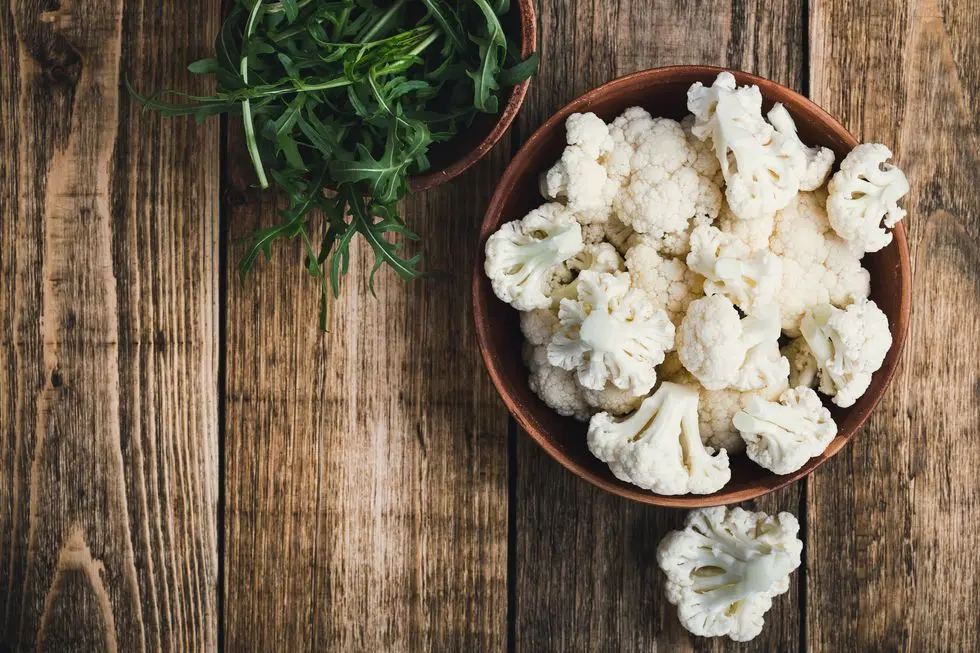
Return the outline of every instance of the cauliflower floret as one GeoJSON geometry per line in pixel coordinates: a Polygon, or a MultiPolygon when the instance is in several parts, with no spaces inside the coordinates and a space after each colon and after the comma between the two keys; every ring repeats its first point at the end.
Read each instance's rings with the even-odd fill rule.
{"type": "Polygon", "coordinates": [[[654,246],[640,239],[627,253],[626,264],[633,286],[645,291],[654,303],[665,310],[673,323],[678,326],[691,301],[703,296],[703,278],[691,271],[682,259],[661,257],[654,246]]]}
{"type": "Polygon", "coordinates": [[[721,167],[714,150],[709,136],[703,140],[692,133],[696,120],[694,115],[690,114],[681,121],[681,126],[685,133],[689,145],[694,154],[691,165],[699,175],[711,181],[717,188],[723,184],[723,178],[721,174],[721,167]]]}
{"type": "Polygon", "coordinates": [[[550,296],[556,282],[556,274],[562,263],[580,252],[584,247],[581,228],[569,212],[561,204],[549,203],[531,211],[521,220],[507,223],[488,238],[485,249],[485,272],[497,297],[520,310],[544,308],[551,304],[550,296]]]}
{"type": "Polygon", "coordinates": [[[746,453],[749,458],[762,467],[780,475],[788,474],[798,470],[812,458],[822,454],[837,434],[837,426],[815,392],[806,386],[785,391],[777,403],[754,397],[745,402],[743,410],[734,416],[733,423],[746,443],[746,453]]]}
{"type": "Polygon", "coordinates": [[[584,400],[592,409],[618,416],[626,415],[635,411],[646,396],[635,396],[630,391],[617,388],[608,382],[603,390],[594,390],[582,387],[582,395],[584,400]]]}
{"type": "Polygon", "coordinates": [[[566,135],[566,141],[569,146],[576,146],[580,148],[595,161],[612,151],[614,144],[608,125],[593,112],[587,113],[576,113],[569,116],[565,121],[566,135]]]}
{"type": "Polygon", "coordinates": [[[757,313],[741,319],[730,300],[721,295],[713,295],[692,302],[678,329],[676,346],[681,362],[706,389],[718,390],[730,387],[741,390],[755,390],[767,387],[789,376],[788,361],[781,356],[778,349],[779,315],[775,307],[757,307],[757,313]]]}
{"type": "Polygon", "coordinates": [[[536,346],[545,346],[558,329],[559,323],[557,311],[550,308],[536,309],[520,313],[520,325],[522,333],[529,344],[536,346]]]}
{"type": "Polygon", "coordinates": [[[700,177],[688,163],[695,157],[688,144],[684,132],[676,121],[657,117],[648,129],[641,134],[631,160],[632,175],[619,191],[613,201],[613,209],[622,221],[638,232],[661,236],[666,233],[683,232],[696,211],[700,177]]]}
{"type": "Polygon", "coordinates": [[[830,223],[836,233],[855,247],[867,253],[880,250],[891,242],[893,236],[884,228],[893,228],[907,213],[897,203],[909,190],[909,184],[903,172],[888,162],[893,153],[885,146],[880,144],[862,144],[855,148],[843,159],[839,171],[833,175],[828,185],[829,194],[827,210],[830,223]]]}
{"type": "Polygon", "coordinates": [[[736,238],[743,243],[750,250],[769,249],[769,241],[774,229],[775,216],[752,220],[741,220],[734,215],[725,203],[719,213],[716,224],[719,230],[736,238]]]}
{"type": "Polygon", "coordinates": [[[551,293],[552,307],[556,315],[562,299],[576,299],[578,295],[577,276],[582,270],[591,270],[595,272],[606,273],[620,272],[624,270],[624,262],[618,251],[610,244],[605,242],[587,243],[581,253],[571,258],[563,264],[561,273],[556,273],[557,281],[551,293]]]}
{"type": "Polygon", "coordinates": [[[795,201],[777,214],[770,247],[782,260],[782,288],[779,299],[783,332],[793,337],[799,336],[799,326],[806,309],[814,305],[828,303],[841,307],[868,297],[870,290],[870,275],[860,264],[859,255],[833,232],[827,219],[825,208],[826,195],[822,192],[799,194],[795,201]]]}
{"type": "Polygon", "coordinates": [[[546,347],[525,343],[525,361],[530,370],[529,385],[532,391],[550,408],[560,415],[573,417],[580,421],[589,421],[592,411],[584,399],[581,389],[572,373],[549,364],[546,347]]]}
{"type": "Polygon", "coordinates": [[[610,182],[605,166],[588,155],[584,150],[577,146],[568,146],[557,163],[545,173],[542,188],[543,195],[550,200],[565,200],[568,209],[577,214],[579,220],[586,223],[601,222],[608,217],[608,207],[619,185],[610,182]]]}
{"type": "Polygon", "coordinates": [[[742,219],[759,219],[773,214],[788,204],[798,192],[806,163],[804,154],[788,139],[766,123],[761,114],[762,98],[757,86],[737,87],[733,76],[728,72],[719,74],[710,89],[696,82],[688,91],[688,109],[697,117],[691,133],[702,139],[711,138],[726,184],[726,197],[733,213],[742,219]]]}
{"type": "Polygon", "coordinates": [[[635,234],[634,230],[628,225],[623,223],[614,213],[603,226],[605,239],[611,243],[624,257],[631,245],[630,240],[635,234]]]}
{"type": "Polygon", "coordinates": [[[674,327],[664,311],[655,307],[643,291],[631,288],[629,277],[626,273],[610,274],[585,270],[579,276],[577,282],[578,299],[562,299],[559,312],[560,329],[548,345],[549,362],[567,370],[575,370],[583,387],[601,391],[609,381],[616,387],[639,395],[648,392],[656,382],[656,366],[663,361],[665,352],[673,347],[674,327]]]}
{"type": "MultiPolygon", "coordinates": [[[[583,242],[587,245],[599,244],[605,240],[605,223],[598,222],[592,223],[583,223],[580,219],[579,221],[582,226],[582,232],[583,242]]],[[[576,214],[577,220],[581,214],[576,214]]]]}
{"type": "Polygon", "coordinates": [[[842,310],[828,304],[812,307],[801,322],[801,331],[819,366],[819,391],[833,397],[832,402],[841,407],[851,407],[867,390],[874,372],[880,368],[892,343],[887,317],[872,300],[861,300],[842,310]]]}
{"type": "Polygon", "coordinates": [[[761,512],[752,513],[739,508],[714,507],[696,510],[688,514],[684,530],[669,532],[658,546],[657,561],[667,578],[665,589],[668,601],[678,607],[678,616],[682,625],[693,634],[706,637],[727,636],[736,641],[750,641],[762,631],[765,613],[771,608],[773,598],[789,589],[789,576],[801,563],[802,541],[798,538],[799,522],[790,513],[781,513],[774,517],[761,512]]]}
{"type": "Polygon", "coordinates": [[[613,121],[608,128],[613,141],[612,151],[604,158],[609,177],[622,184],[628,179],[632,172],[632,158],[641,135],[653,128],[654,120],[647,111],[639,107],[631,107],[613,121]]]}
{"type": "Polygon", "coordinates": [[[801,386],[813,388],[816,384],[819,370],[817,363],[804,338],[798,337],[780,349],[782,354],[790,363],[789,378],[790,387],[796,388],[801,386]]]}
{"type": "Polygon", "coordinates": [[[752,251],[742,241],[711,226],[699,226],[692,232],[690,242],[691,251],[686,258],[690,269],[705,277],[704,290],[705,295],[724,294],[747,313],[752,313],[757,305],[771,305],[780,286],[782,272],[780,259],[769,251],[764,249],[752,251]]]}
{"type": "Polygon", "coordinates": [[[692,388],[666,382],[652,396],[644,400],[637,411],[625,420],[616,421],[607,413],[598,413],[590,422],[587,439],[590,450],[600,460],[607,463],[617,478],[660,494],[673,495],[690,493],[709,494],[722,488],[731,477],[727,452],[721,451],[716,454],[702,445],[698,429],[697,411],[698,393],[692,388]]]}
{"type": "Polygon", "coordinates": [[[825,147],[808,147],[799,138],[795,122],[786,108],[780,103],[776,103],[767,115],[770,123],[777,131],[802,152],[806,162],[801,178],[800,185],[800,191],[812,191],[823,186],[833,166],[835,158],[833,151],[825,147]]]}

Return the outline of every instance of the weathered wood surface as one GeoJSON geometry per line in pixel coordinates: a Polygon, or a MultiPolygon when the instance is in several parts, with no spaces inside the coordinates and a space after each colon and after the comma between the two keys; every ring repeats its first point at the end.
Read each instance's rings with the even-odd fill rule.
{"type": "Polygon", "coordinates": [[[815,100],[840,118],[860,139],[889,143],[908,175],[913,190],[907,201],[914,278],[912,319],[902,367],[867,428],[854,443],[812,477],[808,496],[809,562],[806,635],[814,651],[980,651],[980,563],[975,552],[980,548],[976,509],[980,501],[980,451],[972,444],[980,426],[980,289],[980,143],[976,110],[980,97],[980,6],[975,2],[851,2],[847,0],[814,0],[811,4],[811,92],[815,100]]]}
{"type": "Polygon", "coordinates": [[[233,124],[222,174],[218,125],[140,115],[119,83],[126,76],[143,88],[173,86],[205,90],[183,67],[208,51],[221,14],[217,3],[76,0],[57,5],[14,0],[0,12],[0,322],[0,651],[708,651],[980,651],[980,531],[974,526],[979,456],[968,444],[980,423],[980,249],[976,106],[980,92],[980,8],[965,0],[857,3],[844,0],[695,2],[540,0],[542,67],[514,133],[485,161],[449,186],[411,200],[403,210],[423,235],[429,265],[453,276],[407,285],[383,273],[375,300],[366,290],[366,251],[357,249],[343,298],[332,306],[329,336],[316,332],[317,293],[298,267],[299,249],[284,246],[243,285],[236,279],[237,239],[272,216],[278,198],[248,189],[252,178],[233,124]],[[700,62],[745,68],[805,90],[862,138],[892,144],[913,185],[909,222],[915,273],[913,322],[902,368],[880,409],[859,439],[807,481],[755,504],[800,515],[806,539],[805,564],[769,615],[763,636],[748,646],[698,640],[683,632],[665,601],[653,554],[658,541],[684,514],[633,505],[605,495],[563,471],[512,426],[478,360],[470,324],[466,275],[477,254],[473,237],[494,185],[513,151],[556,108],[604,80],[653,65],[700,62]],[[218,261],[219,200],[228,256],[218,261]]]}
{"type": "Polygon", "coordinates": [[[126,76],[149,86],[196,86],[181,61],[209,51],[218,15],[218,2],[184,4],[153,0],[138,2],[79,0],[58,4],[13,0],[0,11],[0,339],[0,647],[18,651],[213,651],[217,641],[216,581],[217,427],[218,129],[141,116],[121,84],[126,76]]]}

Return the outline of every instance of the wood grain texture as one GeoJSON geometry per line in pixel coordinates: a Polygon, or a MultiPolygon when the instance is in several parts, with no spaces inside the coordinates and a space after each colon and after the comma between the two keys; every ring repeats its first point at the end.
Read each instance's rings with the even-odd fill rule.
{"type": "Polygon", "coordinates": [[[861,140],[887,143],[911,181],[912,191],[906,201],[914,273],[912,322],[900,372],[863,434],[811,479],[809,497],[810,569],[807,610],[808,649],[815,651],[873,650],[980,651],[977,597],[980,593],[980,530],[976,525],[980,453],[972,443],[980,423],[980,243],[980,152],[975,109],[980,98],[980,6],[973,2],[934,1],[858,3],[841,0],[814,0],[811,4],[812,49],[811,86],[813,99],[840,117],[861,140]]]}
{"type": "MultiPolygon", "coordinates": [[[[476,251],[475,232],[507,152],[499,151],[450,184],[404,203],[404,214],[425,242],[426,266],[451,275],[406,284],[386,271],[377,275],[377,299],[367,289],[368,251],[357,243],[341,299],[331,304],[328,335],[316,331],[318,292],[303,270],[299,248],[278,247],[271,263],[260,266],[243,285],[231,267],[240,251],[231,249],[229,270],[227,369],[226,642],[228,651],[499,651],[505,647],[507,598],[507,415],[479,361],[470,319],[468,276],[476,251]]],[[[230,215],[232,243],[258,224],[268,224],[276,207],[274,193],[243,192],[251,181],[250,170],[239,167],[233,176],[230,215]]]]}
{"type": "MultiPolygon", "coordinates": [[[[617,652],[707,650],[798,651],[800,641],[799,592],[796,573],[788,595],[776,601],[763,634],[749,645],[692,638],[678,623],[675,609],[664,600],[661,575],[655,560],[656,546],[666,532],[683,524],[684,513],[633,504],[607,494],[581,481],[549,459],[524,433],[516,435],[515,531],[513,555],[515,599],[513,606],[515,649],[528,652],[601,651],[617,652]]],[[[542,64],[519,124],[522,139],[557,109],[589,89],[617,76],[652,67],[680,63],[714,64],[746,69],[798,88],[803,64],[802,20],[797,2],[680,3],[608,2],[578,0],[567,2],[540,2],[542,64]]],[[[799,513],[799,487],[791,487],[750,505],[758,509],[799,513]]]]}
{"type": "Polygon", "coordinates": [[[196,86],[170,51],[204,53],[216,28],[217,3],[189,3],[72,1],[60,4],[13,0],[0,13],[0,54],[3,91],[0,105],[0,305],[0,529],[0,647],[18,651],[213,651],[216,644],[216,439],[217,131],[142,117],[120,85],[124,76],[149,86],[196,86]]]}

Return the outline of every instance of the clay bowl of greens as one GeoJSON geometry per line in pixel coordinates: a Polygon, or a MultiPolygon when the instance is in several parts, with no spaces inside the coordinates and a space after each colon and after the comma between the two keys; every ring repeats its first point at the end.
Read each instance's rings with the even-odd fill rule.
{"type": "MultiPolygon", "coordinates": [[[[779,475],[755,465],[743,456],[732,457],[731,480],[714,494],[659,495],[617,479],[605,464],[591,454],[586,441],[587,424],[554,412],[534,393],[529,384],[529,371],[522,358],[523,337],[518,312],[497,298],[484,271],[484,242],[505,223],[523,218],[528,212],[542,204],[539,178],[561,155],[565,146],[565,121],[571,114],[591,112],[608,122],[630,107],[641,106],[655,116],[681,120],[687,113],[687,89],[697,81],[709,86],[722,69],[703,66],[679,66],[640,72],[614,80],[574,100],[545,122],[522,147],[504,174],[489,205],[480,233],[480,255],[473,271],[472,291],[477,342],[493,383],[520,427],[559,463],[577,475],[604,490],[643,503],[686,509],[736,503],[756,498],[803,478],[839,451],[860,431],[882,397],[899,363],[911,312],[911,273],[906,231],[901,222],[893,229],[893,242],[879,251],[865,255],[862,263],[870,273],[870,297],[886,315],[893,342],[866,392],[849,408],[830,407],[838,432],[825,451],[791,474],[779,475]]],[[[806,143],[827,147],[835,153],[837,164],[859,143],[834,117],[798,93],[779,84],[749,74],[733,71],[738,83],[759,85],[766,112],[778,101],[783,104],[795,120],[801,137],[806,143]]]]}
{"type": "Polygon", "coordinates": [[[289,207],[252,234],[240,257],[239,270],[243,276],[262,258],[270,257],[275,241],[292,238],[304,244],[306,270],[320,282],[322,293],[321,327],[325,327],[327,295],[339,295],[342,277],[348,272],[350,242],[355,238],[367,239],[376,257],[369,271],[372,288],[375,274],[385,264],[405,280],[421,276],[421,243],[404,252],[405,241],[419,240],[411,228],[411,216],[398,216],[396,204],[409,193],[426,190],[454,178],[484,156],[502,137],[519,111],[536,65],[536,18],[532,0],[471,0],[461,3],[439,0],[281,0],[277,2],[238,0],[232,3],[215,43],[215,55],[189,64],[190,72],[213,77],[215,93],[198,97],[173,89],[146,96],[131,85],[130,92],[148,108],[167,116],[193,116],[199,121],[226,114],[235,133],[241,132],[258,188],[277,188],[290,200],[289,207]]]}

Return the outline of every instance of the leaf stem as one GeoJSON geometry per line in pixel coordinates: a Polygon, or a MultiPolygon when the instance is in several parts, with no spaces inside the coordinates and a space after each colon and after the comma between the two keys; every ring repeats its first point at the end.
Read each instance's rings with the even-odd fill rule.
{"type": "Polygon", "coordinates": [[[404,3],[404,0],[396,0],[388,10],[364,33],[357,38],[358,42],[363,43],[372,39],[380,30],[384,28],[391,19],[404,3]]]}
{"type": "MultiPolygon", "coordinates": [[[[257,175],[260,187],[266,189],[269,185],[256,140],[251,110],[250,100],[246,98],[242,102],[242,110],[247,149],[257,175]]],[[[247,44],[254,32],[258,17],[263,7],[262,0],[258,0],[253,8],[249,16],[244,33],[242,50],[244,54],[240,63],[240,71],[243,83],[248,86],[248,63],[247,44]]]]}

